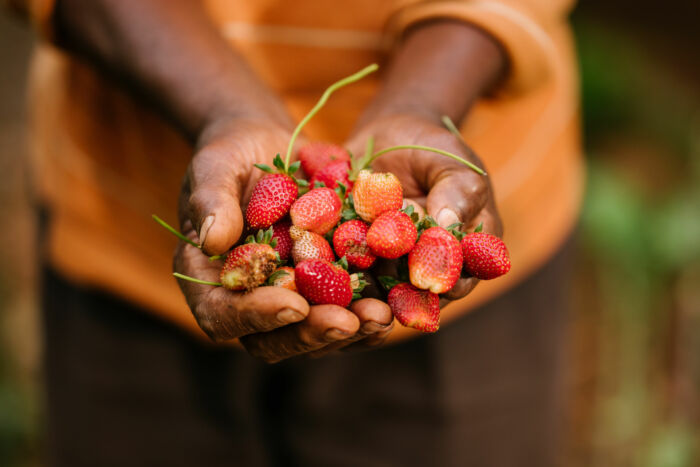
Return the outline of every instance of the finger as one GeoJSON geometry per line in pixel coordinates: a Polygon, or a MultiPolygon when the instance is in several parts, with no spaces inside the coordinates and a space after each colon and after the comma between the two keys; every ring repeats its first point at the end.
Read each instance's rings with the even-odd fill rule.
{"type": "Polygon", "coordinates": [[[355,314],[344,308],[334,305],[319,305],[311,307],[307,318],[302,322],[266,333],[252,334],[241,338],[241,342],[250,354],[269,363],[274,363],[293,356],[304,354],[320,349],[331,343],[347,339],[354,335],[359,330],[360,322],[355,314]]]}
{"type": "Polygon", "coordinates": [[[240,205],[240,184],[236,171],[231,166],[231,154],[226,154],[221,144],[213,143],[200,151],[193,159],[188,172],[188,178],[190,194],[187,200],[187,214],[199,236],[199,241],[206,253],[212,255],[223,254],[237,241],[241,234],[244,225],[243,216],[240,205]]]}
{"type": "Polygon", "coordinates": [[[452,224],[460,222],[468,223],[482,210],[488,200],[489,188],[486,178],[466,168],[455,166],[451,164],[445,166],[431,177],[432,181],[426,204],[428,214],[436,220],[440,226],[445,228],[452,224]]]}
{"type": "Polygon", "coordinates": [[[395,325],[393,322],[392,324],[382,331],[370,335],[365,338],[351,344],[339,350],[343,352],[347,352],[364,351],[374,349],[383,345],[393,330],[395,325]]]}
{"type": "MultiPolygon", "coordinates": [[[[303,320],[309,314],[309,306],[306,300],[298,294],[287,289],[276,287],[259,287],[248,293],[230,291],[221,287],[200,284],[179,279],[178,283],[200,327],[215,341],[226,340],[252,333],[272,330],[285,325],[303,320]]],[[[174,262],[174,270],[195,278],[215,282],[219,280],[221,261],[212,262],[198,249],[181,242],[176,252],[174,262]]]]}
{"type": "Polygon", "coordinates": [[[310,354],[311,357],[319,357],[340,349],[370,336],[374,334],[386,331],[393,324],[393,315],[389,306],[383,301],[372,298],[365,298],[355,301],[350,305],[350,309],[358,318],[360,322],[360,326],[358,332],[347,339],[334,343],[330,344],[323,348],[310,354]]]}

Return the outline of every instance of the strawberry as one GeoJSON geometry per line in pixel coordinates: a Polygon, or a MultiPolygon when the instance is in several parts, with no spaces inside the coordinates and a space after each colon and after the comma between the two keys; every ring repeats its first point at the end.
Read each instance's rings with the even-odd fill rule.
{"type": "Polygon", "coordinates": [[[499,238],[490,234],[480,232],[468,233],[461,241],[461,245],[464,265],[464,270],[471,275],[477,278],[486,280],[495,278],[505,274],[510,270],[511,264],[505,243],[499,238]]]}
{"type": "Polygon", "coordinates": [[[323,187],[313,189],[308,192],[295,201],[290,210],[290,216],[293,224],[298,227],[318,234],[323,235],[329,231],[337,224],[341,217],[342,203],[337,193],[331,188],[323,187]]]}
{"type": "Polygon", "coordinates": [[[293,243],[289,231],[291,225],[291,221],[284,219],[272,225],[272,239],[276,240],[276,244],[273,248],[279,254],[281,261],[286,261],[290,255],[293,243]]]}
{"type": "Polygon", "coordinates": [[[387,211],[378,216],[370,227],[367,233],[367,242],[373,254],[380,257],[390,259],[395,259],[408,253],[413,247],[416,242],[417,236],[417,230],[410,216],[401,211],[387,211]]]}
{"type": "Polygon", "coordinates": [[[297,264],[295,268],[295,282],[300,294],[312,304],[333,304],[343,307],[347,307],[355,296],[353,286],[363,286],[362,280],[357,280],[357,276],[353,279],[344,268],[339,265],[324,260],[310,259],[297,264]]]}
{"type": "Polygon", "coordinates": [[[272,229],[265,232],[259,230],[257,238],[249,236],[246,243],[235,248],[229,253],[220,274],[220,281],[222,286],[231,290],[250,290],[263,284],[276,268],[279,262],[279,256],[272,247],[275,243],[272,239],[272,229]]]}
{"type": "Polygon", "coordinates": [[[305,260],[312,259],[322,259],[331,262],[335,260],[335,256],[329,244],[324,237],[315,233],[306,231],[296,226],[292,226],[289,231],[291,237],[294,243],[291,252],[295,265],[305,260]]]}
{"type": "Polygon", "coordinates": [[[356,219],[341,224],[335,231],[333,237],[333,246],[338,257],[346,257],[348,263],[353,266],[359,269],[366,269],[372,266],[377,257],[371,252],[367,243],[367,235],[368,227],[365,222],[356,219]]]}
{"type": "Polygon", "coordinates": [[[294,268],[287,266],[276,269],[268,279],[268,284],[273,286],[285,288],[296,292],[297,290],[295,282],[294,268]]]}
{"type": "Polygon", "coordinates": [[[355,212],[364,220],[371,223],[380,215],[387,211],[398,211],[403,206],[403,191],[400,182],[396,176],[390,173],[373,173],[367,170],[361,170],[357,175],[352,191],[355,212]]]}
{"type": "Polygon", "coordinates": [[[298,153],[298,158],[301,162],[301,168],[308,177],[313,177],[318,170],[336,161],[349,161],[350,157],[349,153],[341,147],[334,144],[322,142],[312,142],[301,148],[298,153]]]}
{"type": "Polygon", "coordinates": [[[413,285],[421,289],[427,289],[436,294],[445,293],[453,287],[460,275],[462,267],[462,251],[459,241],[449,232],[443,228],[438,226],[429,228],[423,232],[408,256],[408,262],[410,281],[413,285]]]}
{"type": "Polygon", "coordinates": [[[440,316],[439,299],[438,295],[429,291],[419,289],[408,283],[401,283],[392,287],[388,295],[388,302],[393,314],[402,325],[413,328],[423,332],[430,333],[436,332],[439,327],[440,316]]]}
{"type": "Polygon", "coordinates": [[[327,187],[334,189],[337,187],[339,182],[346,186],[349,191],[352,188],[353,184],[349,179],[349,172],[351,167],[350,162],[344,160],[334,162],[316,171],[310,182],[310,186],[316,186],[317,183],[321,182],[327,187]]]}
{"type": "Polygon", "coordinates": [[[308,185],[306,181],[294,179],[293,175],[299,167],[299,162],[286,166],[278,154],[273,161],[278,170],[276,174],[270,167],[263,164],[255,164],[255,166],[268,173],[259,180],[254,187],[245,214],[246,221],[252,229],[267,228],[285,216],[296,199],[298,194],[298,186],[308,185]]]}

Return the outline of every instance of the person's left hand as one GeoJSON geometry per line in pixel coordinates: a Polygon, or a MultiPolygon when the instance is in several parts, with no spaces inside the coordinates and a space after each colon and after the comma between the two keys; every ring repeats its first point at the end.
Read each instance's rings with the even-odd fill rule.
{"type": "MultiPolygon", "coordinates": [[[[501,220],[496,207],[493,191],[488,176],[481,175],[464,165],[445,156],[421,150],[400,150],[380,156],[372,165],[374,172],[391,172],[399,178],[403,187],[404,197],[420,206],[443,227],[462,221],[462,231],[472,231],[483,222],[483,231],[501,237],[503,230],[501,220]]],[[[353,154],[360,155],[364,153],[367,139],[372,136],[375,140],[375,152],[391,146],[404,145],[418,145],[429,146],[451,152],[486,170],[478,157],[466,146],[439,123],[424,117],[403,114],[380,117],[363,125],[354,133],[347,146],[353,154]]],[[[458,280],[453,289],[441,296],[441,306],[452,300],[464,297],[478,284],[478,278],[463,276],[458,280]]],[[[377,275],[396,275],[394,262],[383,261],[377,269],[377,275]]]]}

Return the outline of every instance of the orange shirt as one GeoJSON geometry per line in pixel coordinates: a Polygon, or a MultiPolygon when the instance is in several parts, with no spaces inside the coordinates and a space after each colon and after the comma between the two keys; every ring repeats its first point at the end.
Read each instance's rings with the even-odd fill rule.
{"type": "MultiPolygon", "coordinates": [[[[367,0],[336,2],[315,0],[207,0],[206,5],[223,36],[244,55],[261,78],[282,96],[294,119],[300,119],[330,83],[373,62],[385,63],[393,45],[408,26],[431,18],[454,18],[480,26],[502,43],[510,58],[510,74],[500,90],[476,105],[461,129],[465,138],[485,162],[492,177],[513,265],[509,274],[495,281],[482,282],[473,293],[443,310],[443,324],[513,286],[549,258],[569,234],[577,218],[582,192],[583,171],[579,139],[577,80],[572,42],[565,18],[571,2],[564,0],[474,0],[452,1],[367,0]]],[[[44,41],[37,47],[31,74],[31,104],[32,151],[37,191],[50,210],[48,261],[71,280],[115,293],[202,337],[200,331],[171,275],[171,257],[176,240],[149,219],[154,212],[176,225],[176,202],[181,180],[193,149],[153,112],[95,71],[44,41]]],[[[362,110],[375,93],[380,76],[374,75],[333,95],[327,107],[307,126],[308,137],[342,143],[362,110]]],[[[51,10],[51,0],[28,0],[33,19],[45,32],[51,10]]],[[[393,339],[415,335],[415,331],[400,327],[393,333],[393,339]]]]}

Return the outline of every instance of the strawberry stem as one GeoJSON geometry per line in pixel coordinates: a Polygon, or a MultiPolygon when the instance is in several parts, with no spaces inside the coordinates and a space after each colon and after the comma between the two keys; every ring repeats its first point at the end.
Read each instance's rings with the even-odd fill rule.
{"type": "Polygon", "coordinates": [[[380,156],[389,152],[404,149],[410,149],[423,150],[443,155],[448,157],[465,165],[480,175],[486,175],[486,172],[474,164],[452,153],[436,148],[418,145],[400,145],[383,149],[373,154],[366,163],[362,164],[363,168],[367,167],[380,156]]]}
{"type": "Polygon", "coordinates": [[[201,245],[200,245],[193,241],[171,226],[155,214],[152,214],[152,218],[159,224],[178,238],[183,241],[201,250],[201,245]]]}
{"type": "Polygon", "coordinates": [[[462,135],[454,123],[448,115],[444,115],[440,118],[442,122],[445,126],[464,146],[468,148],[468,146],[462,135]]]}
{"type": "Polygon", "coordinates": [[[322,96],[316,104],[306,116],[300,122],[295,129],[292,135],[287,150],[284,164],[285,172],[289,167],[289,163],[294,143],[300,132],[308,122],[325,104],[332,93],[337,90],[347,85],[357,81],[363,78],[367,75],[377,70],[379,65],[375,64],[372,64],[357,72],[334,83],[325,90],[322,96]]]}
{"type": "Polygon", "coordinates": [[[208,285],[221,287],[222,285],[221,283],[217,282],[206,281],[198,279],[185,275],[176,272],[172,274],[177,278],[204,285],[208,285]]]}

